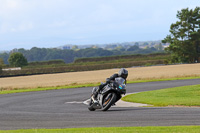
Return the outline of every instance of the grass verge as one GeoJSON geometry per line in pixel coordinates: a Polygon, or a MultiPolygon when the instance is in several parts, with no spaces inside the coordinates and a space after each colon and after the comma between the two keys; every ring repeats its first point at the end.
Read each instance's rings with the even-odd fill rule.
{"type": "Polygon", "coordinates": [[[134,94],[128,95],[122,98],[122,100],[130,102],[141,103],[149,104],[155,106],[199,106],[200,108],[200,85],[190,85],[192,86],[187,86],[171,88],[158,90],[151,91],[138,93],[134,94]]]}
{"type": "MultiPolygon", "coordinates": [[[[11,88],[0,88],[0,94],[4,94],[17,93],[25,92],[40,91],[52,90],[61,89],[75,88],[88,87],[92,87],[100,85],[100,83],[96,83],[82,84],[77,84],[76,83],[72,84],[63,86],[49,87],[45,87],[29,88],[13,88],[15,89],[11,88]]],[[[180,77],[174,78],[154,79],[144,79],[140,80],[140,79],[134,81],[130,81],[126,82],[129,84],[130,83],[134,83],[151,82],[163,81],[178,80],[195,79],[200,79],[200,76],[195,76],[193,77],[180,77]]]]}
{"type": "Polygon", "coordinates": [[[15,89],[9,88],[0,88],[0,94],[4,94],[17,93],[26,92],[41,91],[52,90],[63,89],[76,88],[87,87],[91,87],[99,85],[98,83],[92,83],[88,84],[74,84],[62,86],[50,87],[45,87],[29,88],[13,88],[15,89]]]}
{"type": "Polygon", "coordinates": [[[129,81],[126,83],[136,83],[151,82],[165,81],[180,80],[195,79],[200,79],[200,76],[189,76],[187,77],[179,77],[167,78],[153,79],[141,79],[140,81],[140,79],[133,81],[129,81]]]}
{"type": "Polygon", "coordinates": [[[58,129],[29,129],[11,130],[0,130],[0,133],[124,133],[122,132],[131,133],[153,133],[164,133],[168,132],[179,133],[195,133],[200,132],[200,126],[163,126],[153,126],[149,127],[107,127],[89,128],[76,128],[58,129]]]}

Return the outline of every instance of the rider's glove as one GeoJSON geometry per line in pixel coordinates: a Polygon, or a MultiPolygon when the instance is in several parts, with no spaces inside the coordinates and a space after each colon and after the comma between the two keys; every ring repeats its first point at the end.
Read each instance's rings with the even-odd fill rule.
{"type": "Polygon", "coordinates": [[[106,80],[106,84],[109,84],[110,83],[110,79],[108,77],[106,80]]]}

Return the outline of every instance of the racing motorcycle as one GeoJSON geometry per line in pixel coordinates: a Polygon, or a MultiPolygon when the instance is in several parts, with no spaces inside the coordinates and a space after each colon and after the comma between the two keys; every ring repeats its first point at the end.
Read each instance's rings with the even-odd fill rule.
{"type": "Polygon", "coordinates": [[[99,109],[103,111],[106,111],[120,99],[121,99],[123,93],[125,96],[126,92],[126,88],[125,79],[124,79],[120,77],[117,78],[115,78],[114,82],[111,83],[106,85],[102,90],[98,93],[97,98],[98,103],[94,102],[95,101],[93,97],[93,96],[97,90],[99,88],[94,87],[92,91],[92,95],[89,101],[89,104],[88,109],[91,111],[96,111],[94,110],[99,109]]]}

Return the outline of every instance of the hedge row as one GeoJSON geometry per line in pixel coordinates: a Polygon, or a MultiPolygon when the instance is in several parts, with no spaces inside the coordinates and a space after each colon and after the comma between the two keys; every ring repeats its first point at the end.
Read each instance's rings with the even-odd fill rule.
{"type": "Polygon", "coordinates": [[[100,57],[84,58],[79,58],[74,61],[74,63],[89,62],[93,62],[108,61],[118,60],[125,59],[130,59],[134,60],[142,58],[146,59],[150,58],[151,59],[158,57],[165,58],[169,56],[169,54],[163,53],[156,53],[158,54],[154,54],[142,55],[141,54],[135,55],[128,55],[116,56],[100,57]]]}
{"type": "Polygon", "coordinates": [[[0,75],[0,77],[18,76],[32,75],[41,74],[59,73],[68,72],[86,71],[97,70],[107,69],[118,68],[126,68],[135,66],[152,65],[160,64],[164,64],[164,60],[154,60],[150,61],[137,61],[133,62],[131,61],[127,62],[115,63],[106,63],[102,64],[86,65],[79,65],[69,66],[56,67],[48,68],[36,68],[28,69],[28,68],[20,70],[12,71],[3,71],[0,75]]]}
{"type": "Polygon", "coordinates": [[[61,60],[54,60],[46,61],[42,61],[38,62],[40,61],[32,62],[28,63],[29,66],[34,66],[47,65],[61,64],[65,64],[64,60],[60,59],[61,60]]]}

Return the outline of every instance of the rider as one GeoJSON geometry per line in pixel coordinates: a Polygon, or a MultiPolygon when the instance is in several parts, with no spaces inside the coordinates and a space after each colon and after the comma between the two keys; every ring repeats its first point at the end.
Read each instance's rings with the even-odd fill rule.
{"type": "Polygon", "coordinates": [[[95,93],[94,93],[93,97],[95,101],[93,102],[97,102],[97,96],[99,92],[103,89],[103,87],[112,82],[116,79],[115,78],[121,77],[125,79],[125,83],[126,83],[126,79],[128,76],[128,72],[125,68],[121,68],[118,73],[117,75],[117,73],[112,75],[111,77],[106,79],[106,83],[104,83],[100,85],[99,86],[99,87],[95,93]]]}

